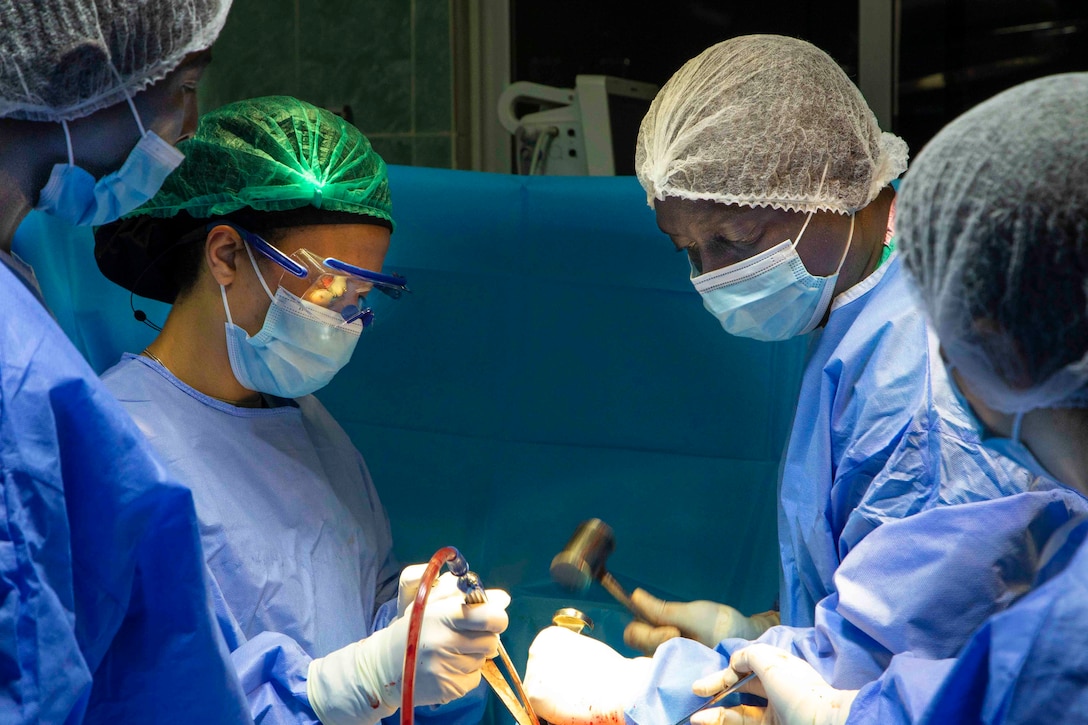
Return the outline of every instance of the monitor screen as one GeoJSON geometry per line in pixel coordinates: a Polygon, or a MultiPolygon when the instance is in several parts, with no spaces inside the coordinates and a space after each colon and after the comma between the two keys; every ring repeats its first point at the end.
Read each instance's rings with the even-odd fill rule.
{"type": "Polygon", "coordinates": [[[634,150],[640,124],[658,90],[657,85],[602,75],[578,75],[576,81],[576,91],[585,147],[587,170],[588,175],[630,175],[634,173],[634,150]]]}
{"type": "Polygon", "coordinates": [[[640,125],[649,108],[652,99],[638,98],[610,93],[608,97],[609,120],[612,138],[612,151],[615,175],[634,175],[635,146],[640,125]]]}

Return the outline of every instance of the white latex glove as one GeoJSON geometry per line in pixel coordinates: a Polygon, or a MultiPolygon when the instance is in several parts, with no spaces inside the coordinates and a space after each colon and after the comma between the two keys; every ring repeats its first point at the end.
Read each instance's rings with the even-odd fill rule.
{"type": "Polygon", "coordinates": [[[843,725],[847,720],[852,702],[859,692],[855,690],[839,690],[832,687],[805,661],[770,645],[755,644],[738,651],[731,657],[730,668],[697,681],[693,685],[693,693],[704,697],[711,696],[731,685],[750,671],[758,677],[739,690],[767,698],[769,707],[742,706],[731,708],[709,708],[691,717],[691,725],[843,725]]]}
{"type": "MultiPolygon", "coordinates": [[[[503,590],[487,590],[488,602],[475,605],[464,604],[463,596],[442,595],[447,586],[442,580],[453,575],[445,574],[428,597],[420,635],[415,678],[414,705],[443,704],[463,696],[479,684],[483,662],[497,655],[498,635],[507,628],[508,620],[505,610],[511,599],[503,590]]],[[[310,703],[323,725],[369,725],[393,713],[400,705],[403,669],[410,616],[404,616],[367,638],[311,662],[308,671],[307,693],[310,703]]],[[[410,615],[414,604],[405,611],[410,615]]]]}
{"type": "Polygon", "coordinates": [[[624,640],[627,645],[652,656],[658,646],[670,639],[682,636],[699,642],[713,649],[722,640],[728,638],[756,639],[768,629],[780,623],[779,612],[770,611],[747,617],[732,607],[705,600],[689,602],[670,602],[658,599],[642,589],[635,589],[631,596],[635,606],[662,625],[657,627],[634,620],[625,629],[624,640]]]}
{"type": "MultiPolygon", "coordinates": [[[[403,617],[409,607],[415,599],[423,576],[428,564],[414,564],[407,566],[402,570],[398,586],[397,618],[403,617]]],[[[454,595],[464,596],[457,586],[457,578],[447,571],[435,580],[428,597],[428,603],[436,599],[454,595]]]]}
{"type": "Polygon", "coordinates": [[[553,625],[541,631],[534,640],[529,651],[524,684],[529,699],[537,715],[553,725],[625,725],[624,710],[645,687],[651,674],[652,661],[647,658],[627,659],[600,641],[553,625]]]}

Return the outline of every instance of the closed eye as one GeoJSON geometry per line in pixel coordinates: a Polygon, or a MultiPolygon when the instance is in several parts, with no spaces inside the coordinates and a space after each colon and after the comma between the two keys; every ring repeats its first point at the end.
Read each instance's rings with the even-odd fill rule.
{"type": "Polygon", "coordinates": [[[714,245],[727,246],[737,246],[742,243],[726,238],[724,235],[716,234],[709,238],[709,243],[714,245]]]}

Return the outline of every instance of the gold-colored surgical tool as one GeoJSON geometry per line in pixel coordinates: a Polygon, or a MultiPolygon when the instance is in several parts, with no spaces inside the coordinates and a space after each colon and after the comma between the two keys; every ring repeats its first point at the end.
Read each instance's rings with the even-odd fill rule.
{"type": "MultiPolygon", "coordinates": [[[[520,678],[500,638],[498,645],[498,657],[502,662],[513,684],[512,689],[493,659],[486,660],[481,670],[483,677],[509,711],[519,725],[541,725],[530,703],[520,678]]],[[[458,584],[465,596],[466,604],[478,604],[487,601],[486,593],[477,575],[470,571],[458,578],[458,584]]]]}
{"type": "Polygon", "coordinates": [[[496,664],[494,660],[487,660],[482,668],[482,673],[484,678],[514,718],[518,725],[541,725],[529,702],[521,681],[511,663],[508,655],[500,641],[499,650],[499,656],[508,672],[514,685],[513,690],[496,664]]]}

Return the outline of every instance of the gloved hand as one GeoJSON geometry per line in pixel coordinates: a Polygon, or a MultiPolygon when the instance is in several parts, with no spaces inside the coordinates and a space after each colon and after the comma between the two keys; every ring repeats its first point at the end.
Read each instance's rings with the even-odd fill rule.
{"type": "MultiPolygon", "coordinates": [[[[452,574],[445,573],[432,589],[424,612],[417,657],[414,705],[442,704],[461,697],[479,684],[483,662],[497,655],[498,635],[507,628],[508,620],[505,610],[511,599],[503,590],[487,590],[488,602],[475,605],[466,605],[452,574]]],[[[367,638],[311,662],[308,672],[307,692],[310,704],[324,725],[369,725],[396,711],[400,705],[403,668],[412,603],[398,620],[367,638]]]]}
{"type": "Polygon", "coordinates": [[[732,656],[729,669],[696,681],[693,685],[693,692],[702,697],[712,696],[734,683],[749,672],[755,672],[758,678],[741,687],[740,691],[764,697],[768,700],[768,707],[741,706],[732,708],[709,708],[691,717],[691,725],[842,725],[846,722],[852,702],[859,692],[855,690],[838,690],[829,686],[808,663],[784,651],[767,644],[755,644],[738,651],[732,656]]]}
{"type": "Polygon", "coordinates": [[[592,723],[596,725],[625,725],[624,710],[647,685],[653,662],[647,658],[628,659],[598,640],[553,625],[541,631],[534,640],[529,651],[524,683],[529,700],[538,716],[554,725],[576,725],[592,723]]]}
{"type": "Polygon", "coordinates": [[[656,627],[643,622],[633,621],[625,629],[624,640],[627,645],[650,655],[665,641],[681,636],[698,641],[713,649],[722,640],[728,638],[756,639],[768,629],[780,623],[779,612],[770,611],[748,617],[731,607],[704,600],[689,602],[669,602],[658,599],[642,589],[635,589],[631,596],[635,606],[662,624],[656,627]]]}
{"type": "MultiPolygon", "coordinates": [[[[414,564],[407,566],[402,570],[398,586],[397,618],[402,617],[415,599],[423,576],[428,564],[414,564]]],[[[429,595],[428,602],[434,599],[452,595],[459,592],[456,577],[447,572],[448,576],[443,575],[436,578],[429,595]]]]}

